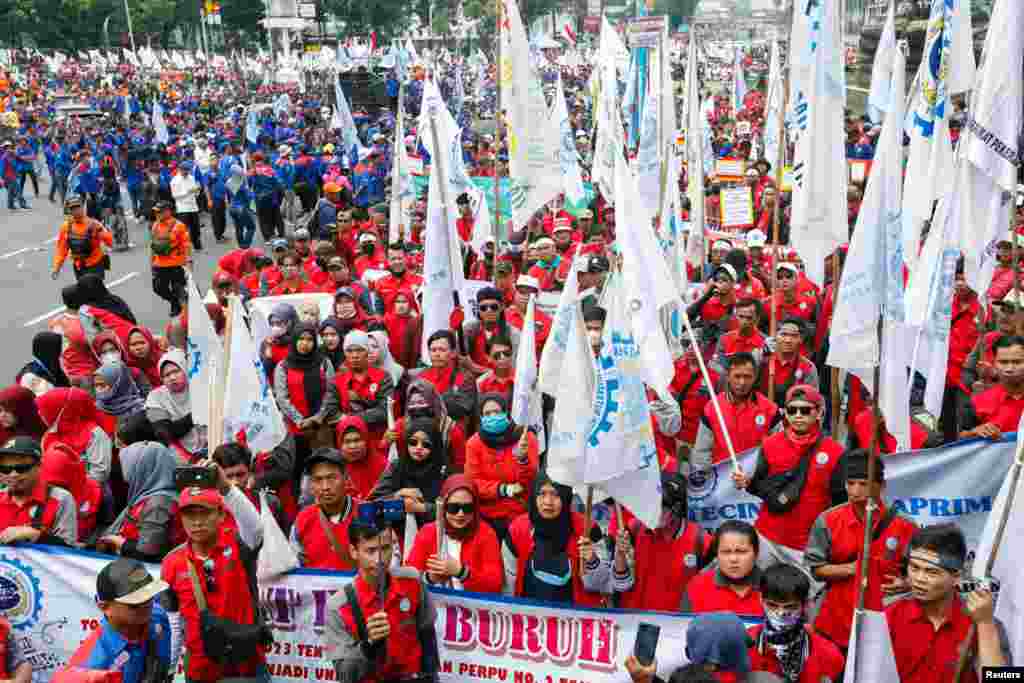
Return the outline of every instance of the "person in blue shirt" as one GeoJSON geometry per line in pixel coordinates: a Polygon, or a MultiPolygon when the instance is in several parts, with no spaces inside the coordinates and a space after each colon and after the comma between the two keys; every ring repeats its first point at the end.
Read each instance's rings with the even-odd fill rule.
{"type": "Polygon", "coordinates": [[[137,560],[121,557],[106,565],[97,576],[96,601],[104,615],[99,628],[81,644],[69,662],[69,667],[92,670],[121,671],[123,683],[164,683],[171,673],[171,626],[167,612],[157,603],[156,596],[170,588],[166,582],[152,577],[144,565],[137,560]]]}
{"type": "Polygon", "coordinates": [[[222,243],[226,241],[225,237],[228,195],[225,183],[226,177],[219,172],[220,165],[218,155],[212,152],[210,169],[205,178],[206,193],[210,203],[209,207],[214,235],[217,242],[222,243]]]}
{"type": "Polygon", "coordinates": [[[256,228],[255,217],[251,208],[254,200],[254,196],[250,188],[248,180],[243,169],[240,165],[235,165],[229,168],[228,178],[223,182],[230,198],[230,214],[235,226],[236,237],[239,247],[246,249],[251,247],[256,228]]]}

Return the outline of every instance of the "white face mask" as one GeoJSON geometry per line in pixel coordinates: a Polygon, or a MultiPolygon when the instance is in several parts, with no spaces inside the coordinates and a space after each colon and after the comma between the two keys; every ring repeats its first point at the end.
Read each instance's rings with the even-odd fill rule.
{"type": "Polygon", "coordinates": [[[121,354],[117,351],[108,351],[101,354],[100,359],[102,363],[106,364],[110,364],[117,363],[121,361],[121,354]]]}

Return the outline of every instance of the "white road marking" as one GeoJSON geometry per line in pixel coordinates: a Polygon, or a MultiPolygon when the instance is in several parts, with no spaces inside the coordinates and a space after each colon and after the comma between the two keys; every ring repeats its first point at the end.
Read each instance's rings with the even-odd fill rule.
{"type": "MultiPolygon", "coordinates": [[[[43,314],[24,323],[23,327],[27,328],[49,319],[65,311],[66,307],[62,306],[43,314]]],[[[106,284],[107,288],[112,288],[130,280],[140,275],[137,271],[133,271],[117,279],[106,284]]]]}
{"type": "Polygon", "coordinates": [[[0,260],[4,260],[26,252],[35,251],[42,251],[44,247],[57,241],[57,237],[55,236],[45,242],[41,245],[22,248],[2,255],[0,255],[0,260]]]}

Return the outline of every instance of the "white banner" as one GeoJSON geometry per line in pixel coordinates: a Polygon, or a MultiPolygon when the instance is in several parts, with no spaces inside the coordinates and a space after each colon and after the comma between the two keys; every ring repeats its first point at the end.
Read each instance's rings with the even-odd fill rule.
{"type": "MultiPolygon", "coordinates": [[[[685,632],[691,616],[601,609],[563,609],[525,600],[432,588],[437,611],[436,627],[443,681],[452,683],[480,679],[517,683],[552,683],[571,680],[593,683],[618,683],[629,679],[623,663],[632,652],[638,623],[645,622],[661,626],[657,651],[658,673],[665,679],[684,662],[685,632]]],[[[19,546],[0,549],[0,613],[10,621],[23,652],[33,666],[33,683],[46,683],[100,623],[101,615],[94,601],[96,574],[113,557],[49,546],[19,546]]],[[[321,649],[326,605],[331,595],[352,580],[351,574],[299,569],[260,589],[276,639],[266,659],[274,682],[335,680],[332,664],[323,658],[321,649]]],[[[150,564],[150,572],[159,576],[159,566],[150,564]]]]}
{"type": "MultiPolygon", "coordinates": [[[[972,553],[979,540],[992,505],[1013,460],[1016,434],[1006,434],[1000,442],[972,439],[935,449],[897,453],[884,456],[886,487],[884,499],[918,526],[954,522],[963,530],[972,553]]],[[[727,460],[718,464],[708,475],[704,473],[691,474],[689,484],[689,517],[709,530],[716,529],[724,520],[737,519],[753,523],[760,507],[761,500],[735,488],[730,480],[731,463],[727,460]]],[[[749,451],[739,455],[740,465],[749,476],[754,472],[756,451],[749,451]]]]}

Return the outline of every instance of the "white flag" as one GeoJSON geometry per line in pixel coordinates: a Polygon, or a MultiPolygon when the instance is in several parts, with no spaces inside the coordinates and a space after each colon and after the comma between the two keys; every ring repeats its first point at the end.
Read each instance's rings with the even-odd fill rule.
{"type": "Polygon", "coordinates": [[[667,388],[674,373],[672,356],[659,317],[659,311],[676,299],[671,273],[655,237],[650,220],[638,205],[636,179],[629,171],[621,151],[616,156],[616,198],[617,214],[625,218],[618,223],[617,241],[623,257],[622,276],[624,300],[628,308],[631,334],[642,362],[643,374],[642,379],[656,391],[663,400],[673,400],[667,388]]]}
{"type": "Polygon", "coordinates": [[[969,189],[973,220],[959,227],[959,240],[965,259],[965,276],[969,285],[980,294],[987,291],[995,263],[994,244],[1010,231],[1010,205],[1017,183],[1018,174],[1019,136],[1022,126],[1022,102],[1024,86],[1020,77],[1024,60],[1024,3],[1005,0],[999,0],[993,8],[984,50],[985,57],[969,111],[970,122],[963,129],[959,144],[966,147],[971,169],[969,189]]]}
{"type": "Polygon", "coordinates": [[[658,102],[660,98],[659,78],[650,78],[648,82],[648,91],[644,97],[637,97],[638,101],[643,100],[642,117],[640,124],[639,139],[635,165],[637,180],[638,202],[634,202],[633,207],[643,210],[640,214],[625,213],[624,216],[632,216],[631,220],[649,225],[652,218],[656,216],[660,207],[660,162],[661,158],[658,135],[658,102]]]}
{"type": "Polygon", "coordinates": [[[850,640],[850,648],[847,656],[844,683],[901,683],[895,659],[888,623],[884,612],[865,610],[855,614],[850,640]]]}
{"type": "Polygon", "coordinates": [[[893,54],[899,50],[896,41],[895,28],[894,5],[890,4],[887,16],[875,54],[871,77],[867,108],[867,112],[873,122],[878,123],[882,120],[884,113],[889,111],[895,98],[903,99],[903,92],[893,93],[891,88],[892,82],[893,54]]]}
{"type": "Polygon", "coordinates": [[[848,239],[847,181],[848,177],[844,129],[845,77],[841,46],[835,33],[837,3],[809,3],[813,21],[809,60],[810,74],[805,90],[796,91],[799,135],[796,145],[791,232],[791,242],[804,262],[807,278],[820,285],[824,285],[824,260],[848,239]]]}
{"type": "Polygon", "coordinates": [[[766,102],[763,139],[764,149],[764,158],[774,165],[778,163],[778,150],[783,138],[783,129],[780,117],[784,105],[785,91],[782,69],[780,47],[778,41],[773,41],[771,50],[768,91],[766,102]]]}
{"type": "MultiPolygon", "coordinates": [[[[362,149],[357,130],[348,102],[340,85],[340,81],[335,77],[335,116],[340,128],[345,157],[350,157],[354,147],[360,153],[362,149]]],[[[359,159],[350,159],[350,164],[354,167],[359,159]]]]}
{"type": "Polygon", "coordinates": [[[902,228],[900,217],[902,179],[903,91],[905,80],[905,58],[899,50],[890,52],[891,91],[896,93],[879,137],[878,150],[867,185],[836,296],[836,304],[831,326],[828,365],[854,372],[871,392],[875,392],[873,368],[883,363],[880,405],[889,432],[896,438],[900,450],[910,450],[909,386],[905,378],[913,342],[906,329],[903,277],[902,228]],[[883,335],[887,353],[879,354],[877,326],[880,315],[884,321],[883,335]]]}
{"type": "MultiPolygon", "coordinates": [[[[592,420],[595,383],[594,359],[578,303],[574,302],[566,313],[565,338],[565,351],[559,370],[558,382],[554,392],[555,406],[551,421],[551,429],[547,457],[547,473],[556,482],[570,486],[583,486],[585,481],[586,448],[592,420]]],[[[553,331],[545,348],[545,355],[557,333],[553,331]]]]}
{"type": "Polygon", "coordinates": [[[163,106],[158,102],[155,102],[153,106],[152,123],[155,133],[155,139],[162,144],[168,144],[170,137],[164,118],[163,106]]]}
{"type": "Polygon", "coordinates": [[[233,441],[240,431],[244,432],[248,446],[254,453],[270,451],[282,442],[287,435],[285,424],[277,405],[261,361],[259,350],[245,322],[243,304],[239,301],[232,307],[230,362],[225,397],[224,415],[226,440],[233,441]]]}
{"type": "Polygon", "coordinates": [[[548,144],[557,147],[562,179],[562,189],[571,201],[578,203],[584,200],[585,194],[573,129],[569,119],[568,110],[566,104],[562,80],[559,75],[553,103],[551,116],[549,121],[548,144]]]}
{"type": "Polygon", "coordinates": [[[539,77],[530,64],[530,52],[526,35],[515,0],[502,0],[503,20],[501,24],[502,63],[499,69],[502,79],[502,104],[507,112],[509,155],[509,181],[513,225],[524,226],[533,214],[561,191],[562,180],[557,147],[552,149],[547,145],[545,125],[538,125],[548,120],[550,114],[539,77]]]}
{"type": "Polygon", "coordinates": [[[399,107],[396,124],[396,128],[393,147],[393,162],[391,180],[391,201],[389,216],[389,242],[395,243],[399,240],[402,233],[409,234],[408,216],[414,199],[412,183],[405,143],[404,107],[399,107]]]}
{"type": "Polygon", "coordinates": [[[748,91],[742,65],[743,56],[743,52],[741,48],[737,48],[734,57],[732,92],[732,104],[734,116],[744,108],[744,99],[748,91]]]}
{"type": "Polygon", "coordinates": [[[223,345],[217,334],[191,274],[188,274],[188,291],[189,295],[188,308],[188,372],[192,419],[195,424],[210,426],[210,385],[215,379],[213,368],[223,367],[224,357],[223,345]]]}
{"type": "Polygon", "coordinates": [[[687,93],[686,102],[687,112],[685,141],[688,173],[687,196],[690,202],[690,230],[687,240],[687,263],[696,269],[699,276],[704,260],[705,197],[704,192],[704,130],[707,123],[701,104],[697,63],[697,45],[696,36],[691,35],[686,74],[686,83],[687,93]]]}
{"type": "Polygon", "coordinates": [[[514,385],[510,413],[510,417],[515,424],[534,429],[538,438],[541,450],[545,448],[541,395],[537,388],[538,375],[536,350],[535,297],[531,295],[527,308],[517,351],[514,385]]]}
{"type": "Polygon", "coordinates": [[[540,391],[551,396],[558,396],[559,388],[565,381],[562,375],[562,367],[569,348],[570,334],[577,314],[579,294],[579,286],[577,274],[582,264],[586,262],[586,257],[577,256],[572,263],[552,319],[551,331],[543,349],[540,361],[538,386],[540,391]]]}

